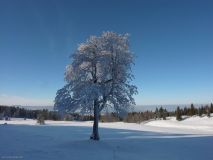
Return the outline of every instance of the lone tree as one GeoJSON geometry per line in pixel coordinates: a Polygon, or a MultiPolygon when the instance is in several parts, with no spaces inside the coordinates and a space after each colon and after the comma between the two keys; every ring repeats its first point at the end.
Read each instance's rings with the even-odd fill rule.
{"type": "Polygon", "coordinates": [[[80,44],[75,53],[71,57],[71,64],[67,65],[65,73],[65,79],[67,83],[63,88],[57,91],[56,95],[54,108],[59,111],[73,112],[78,111],[84,112],[94,111],[94,119],[93,130],[92,134],[90,138],[94,140],[99,140],[98,126],[99,116],[100,112],[105,108],[110,107],[115,110],[118,114],[128,110],[131,106],[135,104],[134,100],[133,95],[137,93],[137,89],[135,85],[130,84],[133,78],[134,78],[131,71],[131,66],[134,64],[133,59],[133,55],[129,48],[128,34],[123,35],[112,32],[103,32],[100,37],[95,36],[91,36],[85,43],[80,44]]]}

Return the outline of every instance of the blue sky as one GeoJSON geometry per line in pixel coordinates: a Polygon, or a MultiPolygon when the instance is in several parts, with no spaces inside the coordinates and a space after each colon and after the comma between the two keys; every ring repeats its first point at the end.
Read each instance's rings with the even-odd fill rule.
{"type": "Polygon", "coordinates": [[[121,0],[80,0],[76,1],[72,0],[21,0],[17,1],[13,0],[0,0],[0,104],[7,104],[36,105],[52,105],[56,91],[62,87],[65,83],[63,78],[65,67],[70,61],[69,57],[75,50],[79,43],[83,42],[91,35],[100,35],[102,31],[114,31],[120,33],[129,33],[131,49],[136,54],[136,63],[133,69],[135,76],[134,83],[138,86],[139,94],[135,97],[138,105],[145,104],[167,104],[208,103],[213,101],[213,1],[209,0],[121,0]]]}

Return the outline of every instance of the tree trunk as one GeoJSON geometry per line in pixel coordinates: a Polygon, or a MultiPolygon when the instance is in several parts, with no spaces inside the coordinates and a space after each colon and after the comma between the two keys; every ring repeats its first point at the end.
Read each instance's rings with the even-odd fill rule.
{"type": "Polygon", "coordinates": [[[97,140],[97,142],[100,138],[99,137],[98,127],[99,115],[98,105],[96,100],[94,103],[94,119],[93,128],[93,132],[90,138],[90,139],[97,140]]]}

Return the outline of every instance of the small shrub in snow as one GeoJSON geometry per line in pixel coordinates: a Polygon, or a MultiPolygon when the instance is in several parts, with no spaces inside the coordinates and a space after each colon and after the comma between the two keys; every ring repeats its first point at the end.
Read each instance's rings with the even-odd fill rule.
{"type": "Polygon", "coordinates": [[[44,125],[45,123],[44,116],[41,114],[39,114],[37,118],[37,123],[41,125],[44,125]]]}
{"type": "Polygon", "coordinates": [[[211,113],[209,108],[208,107],[207,113],[207,117],[211,118],[209,117],[211,117],[211,113]]]}

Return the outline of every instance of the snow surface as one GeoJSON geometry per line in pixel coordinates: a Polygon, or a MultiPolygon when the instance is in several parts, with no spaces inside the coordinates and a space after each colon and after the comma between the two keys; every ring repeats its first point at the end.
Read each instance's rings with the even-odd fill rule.
{"type": "Polygon", "coordinates": [[[182,121],[176,121],[174,117],[171,117],[166,120],[154,120],[144,123],[139,124],[118,122],[114,123],[100,123],[100,133],[101,141],[97,142],[89,140],[92,129],[92,122],[45,121],[46,125],[38,125],[35,120],[12,119],[11,121],[0,121],[0,159],[4,159],[49,160],[66,160],[70,159],[77,160],[91,159],[96,160],[102,159],[111,160],[132,160],[136,159],[153,160],[213,160],[212,148],[213,146],[213,118],[202,117],[204,118],[196,117],[188,118],[182,121]],[[7,126],[3,124],[7,122],[7,126]]]}

